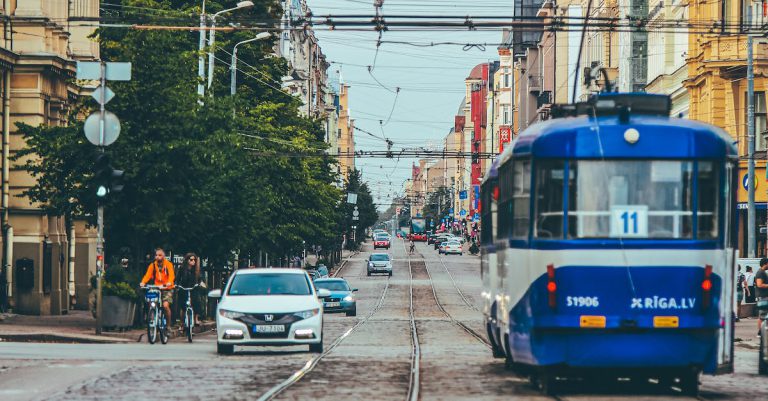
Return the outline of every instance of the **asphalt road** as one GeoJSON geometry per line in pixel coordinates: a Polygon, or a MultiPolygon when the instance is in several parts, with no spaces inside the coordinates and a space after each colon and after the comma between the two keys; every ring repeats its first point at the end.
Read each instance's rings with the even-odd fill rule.
{"type": "MultiPolygon", "coordinates": [[[[528,382],[505,371],[501,360],[493,359],[482,336],[483,326],[478,304],[480,289],[479,258],[471,256],[439,256],[429,246],[418,244],[418,254],[409,258],[402,244],[396,242],[390,252],[395,258],[393,276],[366,276],[364,261],[370,249],[352,258],[341,273],[358,291],[358,316],[325,315],[324,339],[326,352],[322,357],[306,352],[306,347],[288,347],[238,348],[236,355],[224,357],[215,353],[215,337],[210,334],[199,335],[191,345],[182,340],[165,345],[133,344],[66,344],[0,343],[0,400],[134,400],[138,399],[229,400],[255,400],[267,394],[278,400],[341,400],[354,399],[377,400],[404,400],[414,393],[422,400],[544,400],[554,398],[541,395],[528,382]],[[414,369],[414,338],[419,348],[418,368],[414,369]]],[[[768,381],[756,375],[756,351],[737,349],[736,374],[702,378],[702,399],[721,400],[768,399],[768,381]]],[[[557,400],[608,400],[685,399],[652,383],[641,385],[597,382],[566,385],[557,400]]]]}

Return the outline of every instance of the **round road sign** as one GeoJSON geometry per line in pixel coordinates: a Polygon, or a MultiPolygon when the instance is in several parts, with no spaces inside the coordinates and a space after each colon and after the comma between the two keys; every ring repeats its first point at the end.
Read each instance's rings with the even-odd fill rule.
{"type": "Polygon", "coordinates": [[[107,111],[105,115],[104,136],[102,141],[100,138],[100,113],[97,112],[89,115],[84,124],[85,137],[93,144],[97,146],[108,146],[115,142],[119,135],[121,128],[120,122],[118,118],[114,113],[107,111]]]}

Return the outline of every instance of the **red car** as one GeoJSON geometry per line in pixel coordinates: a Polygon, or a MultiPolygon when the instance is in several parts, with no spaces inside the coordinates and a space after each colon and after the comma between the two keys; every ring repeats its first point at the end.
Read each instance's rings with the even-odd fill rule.
{"type": "Polygon", "coordinates": [[[423,242],[427,241],[427,234],[425,233],[412,233],[414,234],[410,234],[410,239],[413,241],[419,241],[423,242]]]}
{"type": "Polygon", "coordinates": [[[390,247],[390,241],[389,236],[385,235],[376,235],[374,239],[374,249],[382,248],[389,249],[390,247]]]}

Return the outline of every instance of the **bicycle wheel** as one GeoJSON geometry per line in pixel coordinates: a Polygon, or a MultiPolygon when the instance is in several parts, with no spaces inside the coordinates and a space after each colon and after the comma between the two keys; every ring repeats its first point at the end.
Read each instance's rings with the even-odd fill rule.
{"type": "Polygon", "coordinates": [[[160,339],[162,344],[167,344],[167,343],[169,339],[169,330],[165,316],[163,316],[161,325],[160,330],[160,339]]]}
{"type": "Polygon", "coordinates": [[[194,314],[192,309],[189,307],[186,311],[185,322],[185,329],[188,341],[188,342],[192,342],[193,331],[194,323],[194,314]]]}
{"type": "Polygon", "coordinates": [[[157,317],[158,311],[156,307],[151,307],[148,312],[147,325],[147,332],[148,340],[150,344],[154,344],[157,339],[157,327],[158,319],[157,317]]]}

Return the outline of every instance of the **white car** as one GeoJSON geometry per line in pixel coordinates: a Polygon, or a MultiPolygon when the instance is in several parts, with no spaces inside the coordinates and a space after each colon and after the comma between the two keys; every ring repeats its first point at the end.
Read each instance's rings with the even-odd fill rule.
{"type": "Polygon", "coordinates": [[[332,295],[325,289],[315,290],[307,273],[301,269],[241,269],[233,274],[224,290],[214,290],[209,293],[210,298],[220,298],[216,314],[217,340],[217,353],[222,354],[233,354],[235,345],[251,346],[308,345],[310,352],[322,353],[323,303],[321,299],[332,295]]]}
{"type": "Polygon", "coordinates": [[[441,252],[447,255],[450,254],[454,254],[463,255],[463,249],[461,243],[457,241],[451,240],[441,245],[441,252]]]}

